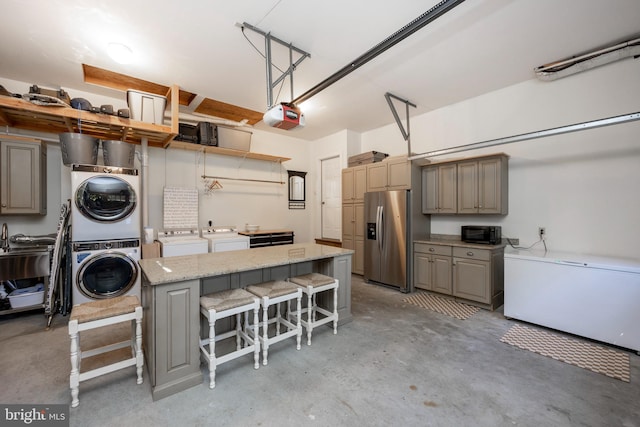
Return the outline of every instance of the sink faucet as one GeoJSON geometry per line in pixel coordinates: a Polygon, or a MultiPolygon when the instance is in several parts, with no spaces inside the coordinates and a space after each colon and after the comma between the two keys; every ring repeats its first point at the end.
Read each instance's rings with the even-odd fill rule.
{"type": "Polygon", "coordinates": [[[2,251],[6,251],[10,248],[9,247],[8,228],[6,223],[3,223],[1,232],[0,241],[0,249],[2,249],[2,251]]]}

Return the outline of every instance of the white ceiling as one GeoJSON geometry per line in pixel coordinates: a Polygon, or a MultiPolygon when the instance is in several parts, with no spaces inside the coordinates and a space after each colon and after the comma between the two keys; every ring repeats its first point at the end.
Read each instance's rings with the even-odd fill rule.
{"type": "MultiPolygon", "coordinates": [[[[163,0],[0,0],[3,18],[0,28],[0,76],[46,87],[63,87],[73,96],[73,89],[125,97],[123,94],[83,84],[81,63],[87,64],[166,85],[176,84],[190,93],[263,112],[267,106],[265,61],[246,39],[236,23],[247,22],[311,54],[294,72],[294,98],[311,88],[438,3],[434,0],[334,0],[312,1],[288,0],[190,0],[182,2],[163,0]],[[134,63],[119,66],[105,54],[108,42],[125,42],[137,55],[134,63]]],[[[362,132],[395,122],[383,94],[390,92],[417,105],[409,111],[412,116],[533,78],[535,67],[633,38],[640,34],[640,0],[468,0],[303,104],[307,126],[287,131],[270,128],[261,122],[256,127],[311,141],[343,129],[362,132]]],[[[246,36],[264,52],[264,37],[245,29],[246,36]]],[[[274,45],[275,64],[284,69],[289,64],[280,60],[283,49],[274,45]]],[[[277,102],[291,100],[289,86],[284,86],[277,102]]]]}

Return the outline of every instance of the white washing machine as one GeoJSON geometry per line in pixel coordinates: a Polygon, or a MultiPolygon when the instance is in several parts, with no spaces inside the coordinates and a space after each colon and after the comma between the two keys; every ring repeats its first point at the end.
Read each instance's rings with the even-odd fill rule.
{"type": "Polygon", "coordinates": [[[72,296],[74,305],[87,302],[111,298],[122,295],[134,295],[141,299],[141,275],[138,263],[140,259],[140,239],[124,239],[124,240],[75,242],[72,243],[72,269],[73,285],[72,296]]]}
{"type": "Polygon", "coordinates": [[[208,240],[208,246],[209,252],[219,252],[245,249],[249,249],[250,245],[250,237],[248,236],[239,235],[235,226],[216,226],[201,229],[202,237],[208,240]]]}
{"type": "Polygon", "coordinates": [[[197,229],[191,230],[179,230],[159,231],[157,240],[160,242],[161,250],[161,256],[166,257],[201,254],[208,253],[208,240],[200,237],[197,229]]]}
{"type": "Polygon", "coordinates": [[[140,239],[141,235],[141,209],[139,201],[140,179],[137,169],[132,169],[102,166],[86,165],[72,165],[71,180],[72,201],[71,206],[72,242],[104,240],[127,239],[131,238],[140,239]]]}

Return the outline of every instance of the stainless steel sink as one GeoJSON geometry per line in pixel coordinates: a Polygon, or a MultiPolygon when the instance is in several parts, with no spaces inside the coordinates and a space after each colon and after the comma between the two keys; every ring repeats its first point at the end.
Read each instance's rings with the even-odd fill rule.
{"type": "Polygon", "coordinates": [[[50,250],[47,248],[23,248],[13,247],[5,251],[0,251],[0,280],[13,280],[45,276],[50,275],[50,250]]]}

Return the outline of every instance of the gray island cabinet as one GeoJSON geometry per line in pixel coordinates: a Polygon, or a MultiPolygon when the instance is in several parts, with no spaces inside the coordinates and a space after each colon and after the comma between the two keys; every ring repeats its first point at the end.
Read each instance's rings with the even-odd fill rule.
{"type": "MultiPolygon", "coordinates": [[[[351,321],[351,266],[353,250],[309,243],[175,257],[143,259],[139,261],[142,273],[142,302],[144,310],[143,333],[145,359],[150,377],[153,399],[158,400],[201,383],[203,378],[200,368],[199,341],[200,326],[199,297],[204,294],[227,289],[240,288],[270,280],[282,280],[298,275],[314,272],[325,274],[339,280],[338,299],[339,325],[351,321]]],[[[318,300],[318,304],[327,307],[333,307],[332,294],[318,300]]]]}

